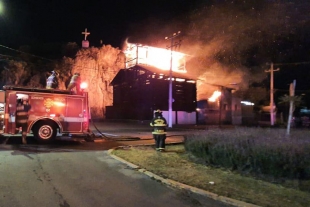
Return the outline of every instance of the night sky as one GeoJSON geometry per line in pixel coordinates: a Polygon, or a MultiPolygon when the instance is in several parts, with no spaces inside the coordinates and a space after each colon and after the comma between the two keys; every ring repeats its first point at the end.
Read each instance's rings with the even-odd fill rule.
{"type": "Polygon", "coordinates": [[[145,1],[139,0],[90,0],[86,1],[74,0],[0,0],[4,6],[4,11],[1,15],[0,24],[1,24],[0,39],[0,43],[5,45],[14,46],[36,42],[75,42],[80,43],[84,37],[81,33],[86,27],[91,34],[88,38],[93,45],[97,44],[102,40],[104,44],[110,44],[115,47],[119,47],[127,36],[132,27],[148,19],[153,18],[164,22],[172,19],[189,11],[196,6],[196,0],[152,0],[145,1]]]}
{"type": "Polygon", "coordinates": [[[281,70],[275,73],[275,88],[286,92],[291,82],[296,78],[299,94],[310,91],[310,2],[303,0],[263,0],[259,1],[229,0],[130,0],[90,0],[86,1],[72,0],[0,0],[3,5],[3,10],[0,15],[0,44],[8,47],[17,48],[22,45],[49,43],[62,43],[75,42],[80,45],[84,37],[82,33],[86,27],[91,34],[87,38],[90,42],[90,46],[99,46],[101,39],[104,45],[110,44],[114,47],[121,47],[126,37],[131,42],[143,43],[148,45],[164,47],[168,44],[163,38],[179,30],[182,31],[182,45],[180,51],[188,54],[192,57],[197,57],[191,72],[197,73],[199,77],[204,77],[210,83],[225,85],[232,83],[244,84],[257,82],[268,89],[269,85],[268,73],[263,72],[270,67],[267,63],[274,62],[281,70]]]}

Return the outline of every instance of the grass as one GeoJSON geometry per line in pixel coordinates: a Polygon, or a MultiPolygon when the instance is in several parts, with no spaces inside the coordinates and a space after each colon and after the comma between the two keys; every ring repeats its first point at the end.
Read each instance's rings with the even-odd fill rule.
{"type": "MultiPolygon", "coordinates": [[[[310,207],[310,193],[289,187],[264,181],[247,176],[242,176],[239,174],[229,171],[204,165],[198,162],[197,159],[190,154],[186,152],[183,144],[179,144],[177,145],[170,145],[166,146],[166,152],[156,152],[152,146],[141,146],[122,148],[113,151],[113,154],[165,178],[167,178],[214,193],[242,201],[266,207],[310,207]],[[210,184],[210,182],[214,182],[214,184],[210,184]]],[[[290,181],[292,183],[299,181],[290,181]]]]}
{"type": "Polygon", "coordinates": [[[222,130],[209,130],[193,134],[185,135],[185,147],[187,152],[189,152],[205,161],[209,165],[222,167],[226,169],[237,171],[243,174],[250,174],[265,179],[278,180],[287,179],[310,180],[310,135],[309,130],[293,130],[289,137],[286,134],[286,130],[282,129],[272,129],[235,127],[234,129],[222,130]]]}

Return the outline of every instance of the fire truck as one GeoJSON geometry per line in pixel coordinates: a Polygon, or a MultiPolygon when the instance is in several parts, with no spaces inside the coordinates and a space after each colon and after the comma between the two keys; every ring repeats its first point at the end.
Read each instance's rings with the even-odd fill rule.
{"type": "Polygon", "coordinates": [[[20,99],[27,98],[31,108],[29,112],[27,133],[33,134],[34,138],[41,142],[50,142],[61,136],[79,138],[87,139],[91,136],[91,132],[89,128],[89,124],[90,116],[88,98],[88,93],[82,90],[82,93],[76,94],[68,90],[46,89],[42,89],[12,86],[3,86],[3,90],[0,90],[0,135],[7,136],[18,135],[19,131],[16,127],[16,109],[17,103],[20,99]]]}

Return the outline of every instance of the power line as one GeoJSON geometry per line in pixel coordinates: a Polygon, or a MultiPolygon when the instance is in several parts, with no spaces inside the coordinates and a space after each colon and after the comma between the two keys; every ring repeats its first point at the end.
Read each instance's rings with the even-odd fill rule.
{"type": "MultiPolygon", "coordinates": [[[[0,48],[1,47],[17,52],[27,54],[32,56],[35,57],[46,60],[53,62],[53,61],[57,61],[58,60],[53,60],[38,56],[28,53],[18,50],[5,46],[0,44],[0,48]]],[[[75,65],[74,63],[66,63],[75,67],[81,68],[96,69],[93,67],[88,67],[75,65]]],[[[13,56],[2,54],[0,52],[0,56],[15,58],[21,58],[19,57],[13,56]]],[[[33,63],[31,64],[36,65],[42,66],[41,65],[33,63]]],[[[28,62],[26,61],[22,60],[25,62],[28,62]]]]}
{"type": "Polygon", "coordinates": [[[0,47],[4,47],[3,48],[11,50],[17,52],[22,53],[35,57],[46,60],[50,61],[54,61],[53,60],[42,57],[35,55],[25,52],[11,48],[0,44],[0,47]]]}
{"type": "Polygon", "coordinates": [[[310,64],[310,61],[306,61],[308,62],[301,62],[287,63],[275,63],[273,64],[279,66],[284,65],[297,65],[310,64]]]}
{"type": "MultiPolygon", "coordinates": [[[[304,90],[294,90],[297,92],[310,92],[310,89],[306,89],[304,90]]],[[[276,88],[273,90],[278,91],[289,91],[289,89],[278,89],[276,88]]]]}
{"type": "MultiPolygon", "coordinates": [[[[95,69],[96,69],[95,67],[91,67],[83,66],[76,65],[73,63],[65,63],[74,67],[80,68],[95,69]]],[[[2,54],[0,52],[0,58],[1,56],[5,57],[17,59],[18,57],[20,60],[20,57],[8,55],[2,54]]],[[[41,64],[33,63],[29,61],[21,60],[24,62],[29,63],[29,62],[33,65],[39,66],[43,66],[41,64]]],[[[51,60],[54,61],[58,61],[56,60],[51,60]]],[[[8,60],[3,60],[6,61],[8,60]]]]}
{"type": "Polygon", "coordinates": [[[0,56],[5,57],[15,58],[15,57],[10,55],[0,54],[0,56]]]}

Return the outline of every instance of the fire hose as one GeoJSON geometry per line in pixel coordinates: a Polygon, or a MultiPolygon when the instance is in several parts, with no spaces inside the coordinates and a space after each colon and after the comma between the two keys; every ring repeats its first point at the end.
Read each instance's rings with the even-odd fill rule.
{"type": "Polygon", "coordinates": [[[140,138],[138,137],[124,137],[112,138],[112,136],[108,136],[101,132],[97,127],[93,121],[93,119],[90,119],[92,124],[96,130],[98,132],[100,136],[96,136],[92,131],[92,135],[90,136],[95,137],[96,137],[107,140],[122,141],[131,141],[140,140],[140,138]]]}

